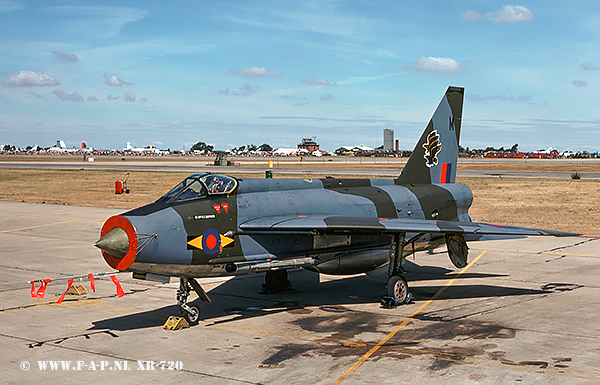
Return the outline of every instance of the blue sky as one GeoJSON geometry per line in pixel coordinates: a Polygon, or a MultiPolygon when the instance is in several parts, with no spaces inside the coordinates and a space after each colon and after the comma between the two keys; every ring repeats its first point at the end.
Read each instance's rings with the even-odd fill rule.
{"type": "Polygon", "coordinates": [[[600,5],[595,1],[532,1],[513,4],[493,1],[218,1],[34,1],[0,0],[0,144],[52,146],[60,138],[71,148],[83,141],[96,148],[122,149],[128,140],[138,147],[150,145],[177,150],[203,140],[220,150],[251,143],[268,143],[275,147],[295,147],[303,137],[316,137],[322,148],[331,151],[342,145],[381,146],[384,128],[393,128],[402,149],[412,149],[448,85],[466,87],[461,145],[473,148],[519,144],[522,151],[553,147],[558,149],[600,151],[600,5]]]}

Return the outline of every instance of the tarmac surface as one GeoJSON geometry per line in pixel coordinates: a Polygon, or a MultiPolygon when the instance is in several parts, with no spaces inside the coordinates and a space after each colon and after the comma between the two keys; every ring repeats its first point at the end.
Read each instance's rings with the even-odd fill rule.
{"type": "MultiPolygon", "coordinates": [[[[389,177],[397,177],[405,164],[405,159],[366,158],[336,159],[331,162],[312,159],[308,161],[302,162],[296,158],[274,158],[274,168],[268,168],[269,158],[247,158],[235,159],[236,166],[232,167],[210,165],[211,161],[194,158],[173,160],[161,158],[142,157],[144,158],[128,157],[122,161],[117,159],[94,162],[82,162],[70,157],[63,160],[58,157],[47,158],[39,157],[7,158],[0,158],[0,168],[26,169],[93,170],[150,171],[159,171],[199,173],[206,172],[225,174],[234,173],[255,174],[259,176],[264,176],[266,170],[271,170],[275,173],[309,177],[314,174],[335,176],[339,175],[389,177]]],[[[556,171],[492,170],[457,170],[457,177],[490,177],[564,179],[571,179],[572,172],[556,171]]],[[[578,163],[597,163],[599,159],[587,159],[578,161],[560,160],[529,160],[529,164],[540,163],[573,163],[575,171],[578,163]]],[[[481,164],[501,163],[505,164],[516,163],[524,163],[505,159],[496,160],[480,159],[462,159],[458,162],[481,164]]],[[[600,172],[580,172],[581,179],[600,179],[600,172]]]]}
{"type": "MultiPolygon", "coordinates": [[[[277,295],[258,295],[265,274],[228,279],[201,280],[213,303],[200,303],[203,321],[197,326],[176,331],[162,329],[169,315],[179,315],[176,299],[176,280],[167,285],[131,279],[130,274],[117,274],[126,295],[118,299],[113,282],[107,278],[96,280],[96,292],[82,296],[68,295],[61,305],[55,303],[67,286],[65,282],[49,283],[44,299],[31,297],[29,280],[110,271],[94,244],[104,220],[119,210],[7,202],[0,202],[0,362],[4,371],[0,383],[117,383],[288,384],[587,384],[600,383],[600,283],[598,276],[600,261],[600,240],[580,237],[556,238],[532,238],[471,243],[470,265],[461,271],[453,267],[443,249],[432,254],[418,253],[405,264],[414,302],[394,309],[383,309],[378,305],[386,284],[386,269],[367,275],[333,277],[300,270],[291,271],[292,290],[277,295]]],[[[91,292],[88,280],[82,284],[91,292]]]]}

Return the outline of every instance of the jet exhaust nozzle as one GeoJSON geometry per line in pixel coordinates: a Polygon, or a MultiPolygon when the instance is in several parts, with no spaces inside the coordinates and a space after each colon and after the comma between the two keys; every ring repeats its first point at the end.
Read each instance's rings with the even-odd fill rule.
{"type": "Polygon", "coordinates": [[[114,227],[106,234],[97,241],[94,246],[106,252],[116,258],[120,259],[124,257],[129,250],[130,245],[129,242],[129,238],[126,232],[123,228],[119,227],[114,227]]]}

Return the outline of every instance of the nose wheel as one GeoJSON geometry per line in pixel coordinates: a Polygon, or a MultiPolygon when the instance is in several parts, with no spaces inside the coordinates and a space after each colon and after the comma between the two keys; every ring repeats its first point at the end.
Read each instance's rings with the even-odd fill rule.
{"type": "Polygon", "coordinates": [[[177,303],[180,308],[182,315],[188,322],[192,326],[198,324],[201,316],[201,310],[196,306],[192,306],[188,305],[187,300],[190,292],[193,290],[197,291],[195,287],[200,285],[192,278],[190,279],[195,283],[190,285],[189,279],[185,277],[180,277],[180,286],[177,292],[177,303]]]}

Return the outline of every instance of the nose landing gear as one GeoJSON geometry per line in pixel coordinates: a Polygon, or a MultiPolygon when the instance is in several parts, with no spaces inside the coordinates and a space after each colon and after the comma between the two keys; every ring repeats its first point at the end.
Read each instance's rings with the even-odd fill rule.
{"type": "Polygon", "coordinates": [[[180,277],[180,286],[177,292],[177,303],[180,308],[183,317],[187,320],[190,325],[195,325],[199,322],[201,315],[200,309],[196,306],[192,306],[188,305],[187,300],[190,292],[194,290],[203,301],[210,302],[210,300],[198,282],[194,278],[180,277]]]}

